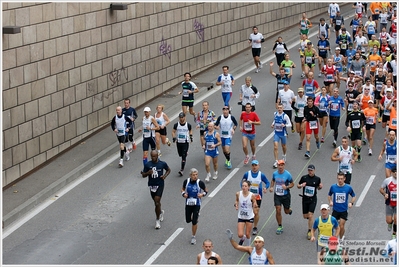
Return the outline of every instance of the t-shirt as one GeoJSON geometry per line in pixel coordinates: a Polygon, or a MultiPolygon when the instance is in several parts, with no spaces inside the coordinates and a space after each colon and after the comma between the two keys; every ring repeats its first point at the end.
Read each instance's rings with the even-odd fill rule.
{"type": "Polygon", "coordinates": [[[256,133],[255,129],[255,125],[253,124],[248,123],[249,120],[259,122],[260,120],[257,114],[258,113],[252,112],[248,113],[246,112],[242,112],[240,118],[243,122],[242,126],[243,128],[243,132],[249,134],[254,134],[256,133]]]}
{"type": "Polygon", "coordinates": [[[337,184],[333,184],[330,188],[328,195],[332,196],[333,202],[333,210],[337,212],[344,212],[348,210],[348,197],[350,194],[352,198],[355,197],[355,193],[350,185],[346,184],[342,185],[344,186],[340,186],[337,184]]]}
{"type": "Polygon", "coordinates": [[[164,185],[164,181],[161,177],[164,173],[164,169],[166,172],[169,168],[169,167],[167,163],[158,159],[158,161],[157,162],[149,161],[145,164],[143,172],[147,172],[152,169],[153,173],[152,174],[148,176],[148,186],[162,186],[164,185]]]}

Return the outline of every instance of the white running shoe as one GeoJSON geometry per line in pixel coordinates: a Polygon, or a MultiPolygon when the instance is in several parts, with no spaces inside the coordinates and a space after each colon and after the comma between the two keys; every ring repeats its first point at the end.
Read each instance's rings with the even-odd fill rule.
{"type": "Polygon", "coordinates": [[[369,156],[372,156],[372,149],[370,147],[368,151],[369,156]]]}
{"type": "Polygon", "coordinates": [[[263,66],[261,62],[259,62],[259,69],[262,69],[263,66]]]}
{"type": "Polygon", "coordinates": [[[205,179],[206,182],[209,182],[210,180],[211,175],[212,174],[208,173],[205,179]]]}
{"type": "Polygon", "coordinates": [[[283,155],[282,158],[286,164],[286,155],[283,155]]]}
{"type": "Polygon", "coordinates": [[[195,245],[196,243],[196,238],[193,236],[191,239],[191,245],[195,245]]]}
{"type": "Polygon", "coordinates": [[[214,179],[212,180],[216,180],[218,177],[218,171],[215,171],[215,172],[212,178],[214,179]]]}
{"type": "Polygon", "coordinates": [[[259,72],[259,68],[258,67],[255,71],[255,73],[258,73],[259,72]]]}
{"type": "Polygon", "coordinates": [[[162,210],[160,216],[159,217],[159,221],[161,221],[161,223],[164,219],[164,210],[162,210]]]}
{"type": "Polygon", "coordinates": [[[161,228],[160,221],[161,220],[156,220],[155,229],[160,229],[161,228]]]}
{"type": "Polygon", "coordinates": [[[277,159],[273,165],[273,168],[277,168],[278,166],[278,164],[277,159]]]}
{"type": "Polygon", "coordinates": [[[120,159],[119,162],[119,167],[123,167],[123,159],[120,159]]]}
{"type": "Polygon", "coordinates": [[[319,72],[318,77],[321,77],[322,75],[322,73],[320,73],[319,72]]]}
{"type": "Polygon", "coordinates": [[[125,161],[129,161],[130,159],[129,153],[125,153],[125,161]]]}

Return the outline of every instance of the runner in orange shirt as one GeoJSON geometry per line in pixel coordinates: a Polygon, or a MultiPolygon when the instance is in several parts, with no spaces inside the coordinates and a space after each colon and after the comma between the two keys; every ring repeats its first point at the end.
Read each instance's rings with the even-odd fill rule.
{"type": "Polygon", "coordinates": [[[382,10],[382,7],[381,2],[372,2],[369,8],[372,14],[372,20],[375,21],[376,25],[376,32],[378,28],[379,13],[380,14],[382,10]]]}
{"type": "Polygon", "coordinates": [[[363,112],[366,118],[366,122],[364,126],[363,127],[363,131],[367,132],[366,133],[367,139],[369,143],[368,154],[370,156],[372,156],[372,149],[374,140],[373,139],[374,134],[376,127],[376,121],[378,113],[378,109],[374,107],[374,101],[372,100],[368,100],[368,107],[363,110],[363,112]]]}
{"type": "Polygon", "coordinates": [[[378,65],[379,62],[383,62],[382,61],[381,55],[380,57],[377,52],[378,52],[378,48],[374,47],[372,51],[369,55],[368,57],[368,61],[370,68],[370,73],[371,83],[374,84],[376,69],[378,65]]]}

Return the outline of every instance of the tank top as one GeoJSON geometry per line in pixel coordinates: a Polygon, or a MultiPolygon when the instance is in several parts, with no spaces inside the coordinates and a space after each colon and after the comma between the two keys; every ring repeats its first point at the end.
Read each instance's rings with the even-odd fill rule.
{"type": "Polygon", "coordinates": [[[353,155],[353,150],[351,146],[348,146],[348,149],[345,150],[342,146],[339,146],[339,158],[343,157],[342,161],[339,162],[337,172],[343,172],[344,174],[348,173],[352,173],[352,167],[351,162],[353,155]]]}
{"type": "Polygon", "coordinates": [[[189,142],[189,130],[186,121],[185,124],[181,125],[178,121],[177,126],[177,130],[176,128],[177,136],[177,142],[180,143],[185,143],[189,142]]]}
{"type": "Polygon", "coordinates": [[[365,96],[364,94],[361,98],[361,109],[363,110],[368,107],[368,102],[369,100],[373,100],[371,95],[365,96]]]}
{"type": "Polygon", "coordinates": [[[127,134],[126,129],[127,121],[126,123],[125,115],[121,114],[123,115],[119,118],[116,114],[115,119],[115,124],[117,131],[117,136],[123,136],[127,134]]]}
{"type": "MultiPolygon", "coordinates": [[[[199,260],[200,265],[208,265],[208,259],[205,258],[205,252],[202,252],[201,255],[200,262],[199,260]]],[[[216,253],[215,252],[211,252],[211,257],[215,257],[216,255],[216,253]]]]}
{"type": "Polygon", "coordinates": [[[395,163],[397,157],[396,153],[397,141],[395,140],[393,145],[390,144],[388,140],[386,140],[386,163],[396,164],[395,163]]]}
{"type": "Polygon", "coordinates": [[[159,126],[161,126],[165,124],[164,114],[162,111],[160,117],[157,117],[157,113],[156,112],[154,116],[159,126]]]}
{"type": "Polygon", "coordinates": [[[313,59],[314,54],[312,48],[310,51],[307,49],[304,50],[305,59],[305,63],[309,64],[313,64],[314,62],[314,57],[313,59]]]}
{"type": "Polygon", "coordinates": [[[314,99],[315,95],[314,80],[313,78],[309,84],[308,79],[306,79],[305,82],[304,87],[305,91],[305,95],[309,97],[313,97],[314,99]]]}
{"type": "Polygon", "coordinates": [[[277,112],[275,112],[274,115],[274,126],[275,134],[280,135],[285,135],[286,129],[286,127],[281,124],[284,124],[285,126],[286,122],[284,119],[285,113],[280,114],[277,112]]]}
{"type": "Polygon", "coordinates": [[[330,66],[326,65],[323,68],[324,73],[325,71],[324,81],[329,82],[333,82],[335,81],[334,76],[334,75],[336,71],[336,67],[334,66],[328,67],[330,66]]]}
{"type": "Polygon", "coordinates": [[[220,121],[220,134],[222,138],[231,138],[231,130],[233,127],[233,122],[231,118],[231,114],[229,114],[227,118],[222,115],[220,121]]]}
{"type": "Polygon", "coordinates": [[[247,180],[251,182],[250,191],[252,193],[256,195],[260,194],[259,190],[259,186],[262,182],[261,175],[262,174],[261,171],[258,171],[257,176],[254,178],[252,175],[252,171],[248,171],[247,176],[247,180]]]}
{"type": "Polygon", "coordinates": [[[395,107],[391,107],[390,111],[390,115],[389,128],[395,130],[397,129],[397,114],[396,109],[395,107]]]}
{"type": "Polygon", "coordinates": [[[149,130],[145,128],[148,126],[152,127],[151,126],[153,125],[152,120],[154,117],[150,115],[147,119],[144,115],[143,120],[143,124],[142,122],[143,130],[143,138],[150,138],[155,136],[155,130],[149,130]]]}
{"type": "Polygon", "coordinates": [[[386,116],[390,116],[390,112],[391,114],[390,110],[387,109],[388,105],[390,102],[393,96],[392,95],[391,99],[388,99],[387,95],[386,97],[385,95],[383,105],[384,109],[383,114],[386,116]]]}
{"type": "Polygon", "coordinates": [[[211,134],[207,133],[209,132],[207,130],[204,134],[205,146],[205,152],[212,152],[216,151],[217,154],[218,152],[218,147],[213,147],[211,146],[218,143],[216,136],[216,131],[212,131],[214,132],[211,134]]]}
{"type": "Polygon", "coordinates": [[[296,96],[295,106],[299,109],[296,115],[299,118],[303,118],[304,116],[304,108],[307,103],[307,98],[308,97],[304,96],[301,98],[298,96],[296,96]]]}
{"type": "Polygon", "coordinates": [[[249,257],[249,264],[252,265],[268,265],[267,250],[264,248],[260,256],[256,252],[256,248],[254,247],[250,256],[249,257]]]}
{"type": "Polygon", "coordinates": [[[253,194],[250,191],[247,197],[243,196],[243,194],[241,190],[239,193],[239,200],[238,217],[239,219],[248,220],[254,218],[253,208],[251,199],[253,194]]]}
{"type": "Polygon", "coordinates": [[[331,221],[331,215],[329,215],[327,221],[325,222],[324,223],[320,215],[319,217],[318,226],[318,245],[324,247],[326,247],[328,244],[329,237],[332,236],[333,229],[333,225],[331,221]]]}
{"type": "Polygon", "coordinates": [[[191,182],[190,184],[190,178],[187,178],[186,191],[184,192],[186,192],[188,196],[186,200],[186,205],[189,206],[200,206],[201,202],[201,200],[202,199],[198,198],[198,194],[202,192],[202,190],[199,185],[199,179],[197,179],[196,183],[192,184],[191,182]]]}

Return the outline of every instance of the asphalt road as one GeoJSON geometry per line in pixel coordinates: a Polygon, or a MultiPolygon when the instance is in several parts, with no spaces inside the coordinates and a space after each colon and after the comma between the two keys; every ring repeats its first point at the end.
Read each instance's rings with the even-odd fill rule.
{"type": "MultiPolygon", "coordinates": [[[[216,181],[211,179],[207,186],[211,196],[204,198],[197,234],[197,245],[190,245],[191,225],[184,222],[184,201],[180,193],[184,178],[188,177],[188,170],[193,167],[199,169],[199,178],[204,180],[206,175],[199,139],[199,130],[194,130],[194,142],[190,147],[185,176],[181,178],[177,173],[180,167],[180,160],[177,156],[175,146],[162,147],[163,158],[173,171],[166,181],[161,208],[165,210],[165,219],[160,230],[154,230],[155,220],[154,207],[147,186],[147,179],[142,179],[140,173],[142,166],[140,145],[123,168],[118,168],[116,159],[75,187],[64,194],[60,193],[58,199],[19,228],[3,239],[3,264],[191,264],[195,264],[197,254],[201,252],[202,240],[212,238],[215,250],[222,258],[224,264],[248,264],[247,255],[233,249],[224,232],[229,227],[234,233],[237,240],[237,212],[233,206],[236,192],[240,190],[239,183],[244,173],[250,169],[250,164],[243,166],[244,156],[241,145],[241,135],[238,130],[233,138],[232,153],[233,170],[228,170],[223,167],[225,159],[222,152],[219,157],[219,177],[216,181]]],[[[390,236],[385,223],[385,206],[378,190],[384,177],[384,163],[377,160],[383,139],[383,130],[378,123],[375,138],[374,156],[369,157],[365,147],[362,152],[363,161],[354,165],[352,185],[359,198],[371,175],[376,175],[361,205],[351,208],[345,234],[347,240],[367,239],[372,240],[388,240],[390,236]]],[[[265,246],[272,254],[277,264],[316,264],[316,245],[306,239],[307,223],[302,217],[300,191],[295,186],[292,190],[293,215],[283,215],[284,234],[275,235],[277,226],[273,204],[273,195],[268,193],[264,196],[260,213],[259,234],[265,238],[265,246]]],[[[232,100],[233,114],[238,120],[241,108],[235,104],[238,100],[238,91],[246,76],[251,76],[253,84],[260,90],[260,97],[256,102],[256,111],[260,116],[262,125],[257,127],[257,158],[260,162],[260,169],[270,179],[274,170],[273,146],[270,127],[273,117],[276,79],[268,73],[269,58],[263,57],[264,68],[256,74],[252,65],[241,73],[230,72],[236,79],[232,100]]],[[[328,129],[325,143],[317,151],[313,137],[311,143],[312,158],[304,158],[304,150],[297,151],[298,134],[289,134],[286,169],[291,173],[296,183],[302,175],[307,174],[307,166],[311,163],[316,166],[316,174],[321,177],[324,188],[318,192],[318,203],[315,216],[319,215],[318,209],[321,203],[327,203],[328,188],[336,181],[337,164],[330,161],[332,151],[332,133],[328,129]]],[[[222,102],[220,90],[208,91],[205,99],[210,102],[210,109],[221,115],[222,102]]],[[[297,67],[290,86],[296,92],[302,81],[297,67]]],[[[296,42],[291,49],[291,58],[300,67],[296,42]]],[[[180,108],[177,104],[174,114],[168,114],[173,120],[169,127],[169,135],[180,108]]],[[[339,139],[346,133],[344,125],[345,112],[340,122],[339,139]]],[[[248,61],[253,60],[247,50],[242,56],[248,61]]],[[[200,111],[201,101],[197,98],[195,110],[200,111]]],[[[342,97],[345,86],[341,85],[340,93],[342,97]]],[[[222,72],[216,71],[213,81],[222,72]]],[[[192,124],[192,116],[187,116],[188,121],[192,124]]],[[[315,77],[321,84],[323,79],[315,77]]]]}

